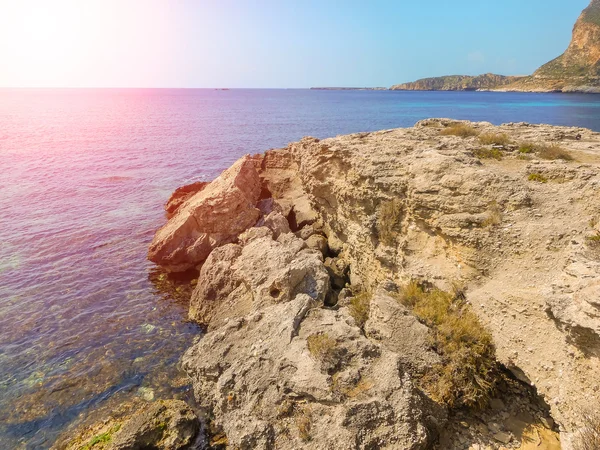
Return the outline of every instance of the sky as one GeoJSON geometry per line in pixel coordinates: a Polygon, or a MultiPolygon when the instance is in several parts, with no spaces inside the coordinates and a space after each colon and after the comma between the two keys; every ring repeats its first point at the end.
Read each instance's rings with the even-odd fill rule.
{"type": "Polygon", "coordinates": [[[0,0],[0,87],[79,87],[302,88],[315,86],[384,87],[425,77],[458,74],[494,73],[519,75],[532,73],[537,67],[561,54],[568,47],[574,22],[590,0],[368,0],[4,0],[0,0]]]}

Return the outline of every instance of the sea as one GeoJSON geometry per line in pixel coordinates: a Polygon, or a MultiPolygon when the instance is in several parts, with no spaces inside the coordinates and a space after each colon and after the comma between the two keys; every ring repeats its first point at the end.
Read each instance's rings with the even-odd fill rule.
{"type": "Polygon", "coordinates": [[[411,126],[423,118],[443,117],[500,123],[524,122],[586,127],[600,132],[600,95],[466,92],[341,91],[329,90],[95,89],[4,89],[0,91],[0,449],[46,449],[95,414],[99,417],[125,402],[178,398],[194,402],[189,383],[177,364],[184,350],[203,335],[200,328],[186,319],[190,280],[169,278],[146,260],[147,247],[156,229],[166,222],[163,206],[172,191],[183,184],[212,179],[242,155],[282,147],[305,136],[323,138],[344,134],[411,126]]]}

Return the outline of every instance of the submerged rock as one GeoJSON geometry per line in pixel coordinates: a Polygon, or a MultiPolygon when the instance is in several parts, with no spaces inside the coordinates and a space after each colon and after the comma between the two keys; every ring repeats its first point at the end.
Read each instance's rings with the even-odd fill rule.
{"type": "Polygon", "coordinates": [[[120,430],[115,436],[110,446],[110,450],[131,450],[149,448],[160,450],[176,450],[188,448],[194,441],[200,429],[199,421],[195,414],[185,402],[177,400],[155,402],[146,409],[139,411],[123,424],[120,430]]]}
{"type": "Polygon", "coordinates": [[[144,449],[165,450],[183,450],[195,447],[200,430],[200,423],[197,416],[187,404],[180,400],[163,400],[155,402],[137,405],[138,410],[131,415],[117,418],[111,417],[102,422],[91,427],[85,428],[74,437],[58,443],[53,446],[53,450],[72,450],[91,449],[114,450],[140,450],[144,449]]]}

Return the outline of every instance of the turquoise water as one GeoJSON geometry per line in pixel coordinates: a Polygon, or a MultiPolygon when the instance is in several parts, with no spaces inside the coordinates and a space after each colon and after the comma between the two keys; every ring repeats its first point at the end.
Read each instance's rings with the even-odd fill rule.
{"type": "Polygon", "coordinates": [[[189,389],[177,366],[179,356],[201,330],[186,320],[188,293],[180,283],[167,281],[145,258],[147,246],[155,230],[166,221],[161,207],[176,186],[198,180],[210,180],[242,155],[279,147],[308,135],[322,138],[341,134],[408,126],[428,116],[489,121],[495,123],[524,121],[588,127],[600,132],[600,95],[360,91],[253,90],[0,90],[0,448],[48,448],[63,430],[80,422],[87,412],[133,398],[190,397],[189,389]]]}

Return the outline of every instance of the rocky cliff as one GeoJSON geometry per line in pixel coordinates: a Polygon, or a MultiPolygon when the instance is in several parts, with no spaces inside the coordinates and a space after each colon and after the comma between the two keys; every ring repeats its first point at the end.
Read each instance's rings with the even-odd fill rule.
{"type": "Polygon", "coordinates": [[[469,76],[459,75],[427,78],[408,83],[400,84],[392,86],[389,90],[430,91],[464,91],[487,90],[511,84],[519,80],[524,77],[505,76],[493,74],[492,73],[476,76],[469,76]]]}
{"type": "Polygon", "coordinates": [[[543,65],[530,76],[524,77],[505,77],[497,75],[483,75],[476,77],[458,76],[434,78],[394,86],[390,89],[405,90],[471,90],[475,89],[507,91],[548,92],[575,92],[600,93],[600,0],[592,0],[590,4],[581,14],[574,27],[571,43],[566,51],[559,57],[543,65]]]}
{"type": "Polygon", "coordinates": [[[347,448],[447,449],[482,448],[558,449],[571,447],[585,428],[585,416],[599,404],[600,344],[600,135],[584,129],[523,124],[491,125],[430,118],[412,128],[357,134],[322,140],[306,138],[283,149],[245,157],[213,182],[183,201],[154,239],[150,256],[171,270],[197,266],[200,274],[190,304],[190,318],[206,326],[208,333],[186,352],[182,362],[193,383],[198,402],[208,409],[214,442],[234,448],[328,449],[347,448]],[[211,249],[198,253],[197,241],[210,243],[211,249]]]}

